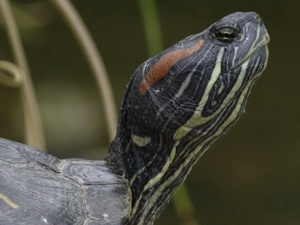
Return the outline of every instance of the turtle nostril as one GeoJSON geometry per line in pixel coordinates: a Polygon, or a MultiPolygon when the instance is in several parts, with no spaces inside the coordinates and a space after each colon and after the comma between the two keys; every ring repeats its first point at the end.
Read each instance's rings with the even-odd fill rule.
{"type": "Polygon", "coordinates": [[[255,19],[258,23],[262,22],[262,20],[260,16],[258,14],[257,16],[256,14],[255,19]]]}

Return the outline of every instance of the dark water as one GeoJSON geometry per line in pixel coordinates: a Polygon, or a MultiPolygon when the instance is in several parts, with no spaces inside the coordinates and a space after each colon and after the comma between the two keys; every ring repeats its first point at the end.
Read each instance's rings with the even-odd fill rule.
{"type": "MultiPolygon", "coordinates": [[[[229,13],[236,11],[255,11],[261,15],[271,36],[269,65],[266,71],[252,92],[246,112],[236,126],[216,143],[200,160],[192,171],[186,182],[196,209],[195,216],[201,225],[300,225],[300,109],[300,74],[299,70],[300,60],[300,2],[295,0],[278,1],[244,0],[235,1],[207,0],[163,0],[157,1],[162,26],[164,47],[168,47],[184,37],[201,31],[209,25],[229,13]]],[[[15,13],[18,20],[37,91],[43,119],[49,151],[60,157],[83,157],[98,158],[105,153],[108,143],[102,118],[102,112],[94,81],[81,52],[66,26],[50,5],[45,1],[39,1],[28,4],[19,4],[15,6],[15,13]],[[102,154],[99,149],[105,149],[102,154]]],[[[79,10],[96,42],[104,59],[113,86],[116,101],[119,102],[128,79],[137,66],[147,58],[147,53],[144,32],[136,1],[97,0],[81,1],[72,1],[79,10]]],[[[23,141],[19,94],[18,90],[0,87],[0,137],[23,141]]],[[[156,224],[181,224],[171,204],[156,224]]],[[[0,59],[11,59],[11,55],[3,28],[0,26],[0,59]]]]}

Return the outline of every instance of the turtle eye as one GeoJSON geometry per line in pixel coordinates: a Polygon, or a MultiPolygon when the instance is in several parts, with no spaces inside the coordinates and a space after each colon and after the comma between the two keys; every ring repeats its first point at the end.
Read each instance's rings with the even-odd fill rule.
{"type": "Polygon", "coordinates": [[[214,33],[214,35],[215,39],[224,43],[231,43],[237,39],[239,37],[238,32],[236,29],[229,27],[222,27],[224,28],[217,29],[214,33]]]}

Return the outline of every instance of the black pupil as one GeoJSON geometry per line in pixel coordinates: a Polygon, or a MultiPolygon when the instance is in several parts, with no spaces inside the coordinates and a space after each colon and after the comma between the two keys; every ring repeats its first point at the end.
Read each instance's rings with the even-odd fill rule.
{"type": "Polygon", "coordinates": [[[215,33],[215,35],[216,39],[222,42],[229,43],[230,43],[237,39],[238,35],[236,30],[232,28],[225,27],[225,28],[218,29],[215,33]]]}

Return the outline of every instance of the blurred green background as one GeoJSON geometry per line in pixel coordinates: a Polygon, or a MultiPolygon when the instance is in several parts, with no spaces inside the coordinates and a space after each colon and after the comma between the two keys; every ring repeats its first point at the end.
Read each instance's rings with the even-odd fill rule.
{"type": "MultiPolygon", "coordinates": [[[[226,0],[161,0],[157,2],[162,31],[164,47],[168,47],[188,35],[198,33],[217,20],[234,11],[255,11],[261,15],[271,36],[269,66],[254,88],[247,106],[246,112],[229,133],[216,142],[206,154],[198,162],[187,179],[186,183],[195,208],[195,217],[200,225],[300,225],[300,105],[300,74],[299,70],[300,60],[300,24],[300,2],[295,0],[226,0]]],[[[81,157],[98,159],[105,155],[109,144],[103,118],[102,107],[91,72],[73,36],[62,19],[47,1],[19,1],[12,1],[15,16],[19,26],[33,78],[45,130],[48,151],[58,157],[81,157]]],[[[121,100],[127,81],[138,65],[148,58],[144,29],[137,1],[96,0],[82,1],[72,1],[87,25],[100,51],[107,69],[113,88],[117,106],[121,100]]],[[[0,86],[0,137],[6,138],[23,142],[22,115],[19,90],[0,86]]],[[[179,225],[183,224],[176,214],[171,203],[156,223],[158,225],[166,224],[179,225]]],[[[12,60],[12,56],[1,18],[0,23],[0,59],[12,60]]]]}

